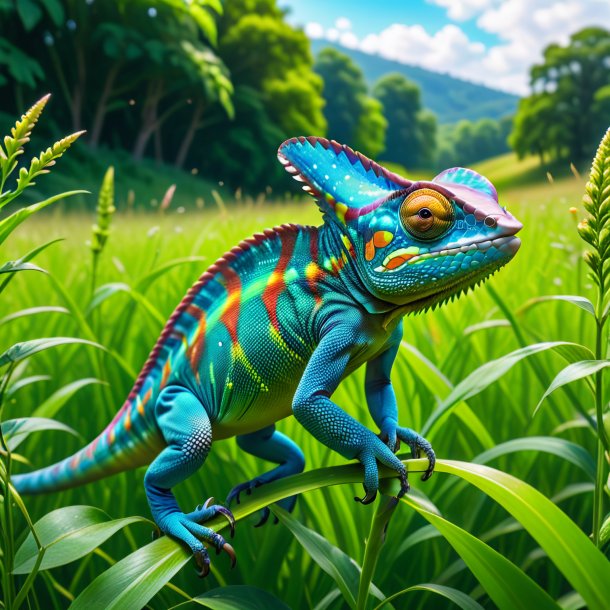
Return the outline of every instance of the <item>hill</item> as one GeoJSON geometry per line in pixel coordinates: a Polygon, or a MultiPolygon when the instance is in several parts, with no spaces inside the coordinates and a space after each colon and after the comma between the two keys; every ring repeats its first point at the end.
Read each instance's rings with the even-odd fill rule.
{"type": "Polygon", "coordinates": [[[382,57],[343,47],[324,40],[311,40],[312,50],[316,55],[322,48],[331,47],[336,48],[347,55],[360,66],[370,87],[381,77],[388,73],[400,73],[420,86],[422,93],[422,101],[424,106],[436,114],[440,123],[453,123],[462,119],[475,120],[482,118],[490,118],[497,119],[515,112],[519,98],[513,95],[459,79],[446,74],[437,73],[426,69],[389,60],[382,57]]]}

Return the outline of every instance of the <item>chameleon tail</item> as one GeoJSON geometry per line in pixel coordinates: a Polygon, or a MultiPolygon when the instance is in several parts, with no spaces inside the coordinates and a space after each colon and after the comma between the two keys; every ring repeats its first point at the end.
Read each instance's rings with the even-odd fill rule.
{"type": "Polygon", "coordinates": [[[152,422],[147,422],[143,409],[140,413],[141,417],[137,417],[135,404],[128,400],[103,432],[89,444],[71,456],[55,464],[30,473],[12,476],[11,480],[19,494],[39,494],[57,491],[74,487],[117,473],[148,464],[165,447],[160,431],[152,422]]]}

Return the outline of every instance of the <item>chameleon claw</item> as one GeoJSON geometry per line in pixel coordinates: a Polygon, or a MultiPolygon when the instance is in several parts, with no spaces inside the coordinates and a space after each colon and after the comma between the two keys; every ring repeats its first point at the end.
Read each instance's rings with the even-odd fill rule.
{"type": "Polygon", "coordinates": [[[222,506],[218,506],[216,509],[217,512],[225,517],[229,523],[230,527],[230,537],[233,538],[235,533],[235,526],[236,522],[232,512],[228,509],[222,506]]]}
{"type": "MultiPolygon", "coordinates": [[[[206,509],[212,504],[214,504],[214,497],[211,497],[207,499],[203,505],[203,508],[207,508],[206,509]]],[[[199,510],[199,507],[198,508],[199,510]]]]}
{"type": "Polygon", "coordinates": [[[253,526],[256,528],[260,527],[265,524],[268,520],[270,515],[270,510],[268,507],[264,507],[266,508],[263,508],[263,513],[261,519],[253,526]]]}
{"type": "Polygon", "coordinates": [[[367,505],[373,502],[375,499],[377,495],[377,491],[376,490],[374,491],[367,491],[365,496],[363,498],[355,497],[354,496],[354,500],[359,502],[363,504],[363,505],[367,505]]]}
{"type": "Polygon", "coordinates": [[[407,474],[406,470],[398,475],[401,483],[401,488],[396,497],[397,500],[403,497],[410,489],[410,485],[408,481],[407,474]]]}
{"type": "Polygon", "coordinates": [[[209,574],[210,570],[210,561],[206,551],[204,550],[197,553],[196,552],[194,556],[196,564],[199,569],[196,572],[199,578],[205,578],[209,574]]]}
{"type": "Polygon", "coordinates": [[[236,563],[236,556],[235,552],[233,548],[230,544],[225,542],[222,547],[222,548],[229,556],[231,560],[231,566],[232,570],[235,567],[236,563]]]}
{"type": "Polygon", "coordinates": [[[159,528],[157,526],[151,533],[151,538],[153,541],[156,540],[162,536],[163,534],[159,528]]]}

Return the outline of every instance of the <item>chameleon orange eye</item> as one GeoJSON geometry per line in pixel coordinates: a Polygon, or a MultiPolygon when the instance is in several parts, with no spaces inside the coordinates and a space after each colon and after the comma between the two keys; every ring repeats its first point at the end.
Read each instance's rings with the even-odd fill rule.
{"type": "Polygon", "coordinates": [[[447,231],[452,226],[454,219],[454,210],[450,201],[440,193],[432,189],[424,188],[411,192],[403,202],[400,211],[401,222],[406,230],[415,237],[422,240],[429,240],[437,238],[447,231]]]}

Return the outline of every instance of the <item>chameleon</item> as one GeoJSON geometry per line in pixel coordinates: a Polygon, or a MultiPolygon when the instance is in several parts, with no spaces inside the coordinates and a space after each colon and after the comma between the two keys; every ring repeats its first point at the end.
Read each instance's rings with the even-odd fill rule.
{"type": "MultiPolygon", "coordinates": [[[[521,223],[500,205],[492,182],[469,168],[450,168],[429,181],[411,181],[392,172],[347,146],[319,137],[296,137],[280,145],[277,159],[315,200],[324,218],[321,226],[284,225],[253,235],[222,256],[199,277],[169,318],[122,407],[101,434],[77,453],[51,466],[12,478],[17,491],[24,494],[47,493],[87,483],[125,470],[147,465],[143,483],[152,515],[161,532],[189,545],[201,577],[210,572],[209,546],[227,553],[235,565],[234,548],[218,533],[203,524],[218,514],[229,520],[233,536],[235,522],[230,506],[243,492],[304,470],[305,460],[300,447],[274,427],[277,421],[291,415],[317,440],[348,459],[357,459],[363,466],[364,497],[355,499],[367,505],[375,499],[379,483],[378,464],[391,468],[400,481],[400,496],[410,490],[405,465],[394,455],[401,441],[410,447],[413,456],[427,455],[428,467],[421,479],[430,478],[436,461],[431,444],[414,430],[399,425],[397,400],[391,383],[391,371],[403,334],[403,316],[431,309],[472,289],[512,259],[519,248],[521,223]],[[231,489],[224,506],[211,498],[191,512],[182,512],[171,490],[203,466],[214,441],[235,437],[240,450],[278,465],[273,469],[231,489]],[[364,364],[366,404],[380,433],[369,430],[331,400],[340,381],[364,364]]],[[[290,511],[296,498],[282,500],[290,511]]],[[[270,516],[266,508],[261,523],[270,516]]]]}

